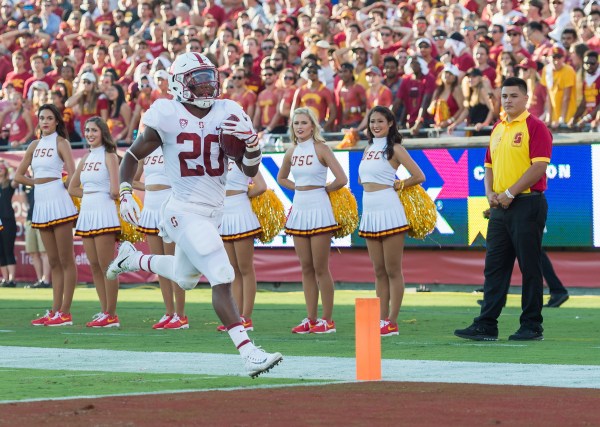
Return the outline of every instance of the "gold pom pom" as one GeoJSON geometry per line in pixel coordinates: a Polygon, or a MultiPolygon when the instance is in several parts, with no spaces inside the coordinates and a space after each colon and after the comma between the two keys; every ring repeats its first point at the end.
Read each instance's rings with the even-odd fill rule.
{"type": "Polygon", "coordinates": [[[80,212],[81,206],[81,198],[73,196],[71,196],[71,199],[75,206],[77,210],[77,212],[80,212]]]}
{"type": "Polygon", "coordinates": [[[358,208],[355,197],[347,187],[343,187],[340,189],[329,193],[329,197],[332,207],[334,217],[340,228],[333,233],[334,238],[342,238],[352,233],[357,227],[359,223],[358,208]]]}
{"type": "Polygon", "coordinates": [[[398,195],[403,205],[410,229],[408,235],[417,239],[423,239],[434,230],[437,218],[437,209],[432,199],[426,192],[421,185],[417,185],[397,190],[398,195]]]}
{"type": "MultiPolygon", "coordinates": [[[[119,214],[121,231],[118,236],[118,240],[123,241],[128,241],[132,243],[141,242],[145,239],[145,234],[138,231],[136,227],[129,223],[123,220],[119,214]]],[[[143,206],[141,201],[137,195],[133,194],[133,198],[138,205],[141,212],[143,206]]],[[[120,200],[116,198],[115,202],[118,213],[120,209],[120,200]]]]}
{"type": "Polygon", "coordinates": [[[282,202],[278,198],[273,190],[269,189],[258,196],[250,198],[252,210],[255,214],[262,228],[262,232],[257,238],[263,243],[267,243],[273,240],[281,231],[285,225],[286,220],[285,209],[282,202]]]}

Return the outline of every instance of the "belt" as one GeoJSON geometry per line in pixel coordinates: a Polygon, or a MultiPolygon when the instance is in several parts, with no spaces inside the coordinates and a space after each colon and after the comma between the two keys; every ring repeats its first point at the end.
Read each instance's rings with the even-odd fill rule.
{"type": "Polygon", "coordinates": [[[533,190],[529,193],[522,193],[515,196],[515,198],[523,198],[535,196],[540,196],[544,194],[544,192],[540,191],[535,191],[533,190]]]}

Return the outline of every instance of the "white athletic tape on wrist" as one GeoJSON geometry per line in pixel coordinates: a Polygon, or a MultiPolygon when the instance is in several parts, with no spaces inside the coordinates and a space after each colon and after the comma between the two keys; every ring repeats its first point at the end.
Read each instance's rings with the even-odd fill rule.
{"type": "Polygon", "coordinates": [[[245,155],[243,158],[242,163],[247,166],[253,166],[257,165],[261,163],[262,155],[262,154],[257,157],[253,158],[247,158],[245,155]]]}
{"type": "Polygon", "coordinates": [[[125,193],[132,193],[133,189],[132,185],[131,184],[127,182],[124,182],[120,184],[120,194],[125,193]]]}
{"type": "Polygon", "coordinates": [[[129,147],[126,151],[126,154],[130,154],[136,161],[140,161],[139,160],[136,155],[131,152],[129,147]]]}

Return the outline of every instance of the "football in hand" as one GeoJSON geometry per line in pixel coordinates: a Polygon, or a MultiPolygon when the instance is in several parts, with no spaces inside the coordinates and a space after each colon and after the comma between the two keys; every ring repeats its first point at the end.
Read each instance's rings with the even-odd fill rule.
{"type": "MultiPolygon", "coordinates": [[[[220,146],[224,153],[227,157],[233,160],[241,160],[245,152],[246,148],[246,144],[241,140],[235,136],[223,133],[222,128],[219,132],[219,142],[220,146]]],[[[232,114],[226,119],[229,121],[241,121],[238,117],[232,114]]]]}

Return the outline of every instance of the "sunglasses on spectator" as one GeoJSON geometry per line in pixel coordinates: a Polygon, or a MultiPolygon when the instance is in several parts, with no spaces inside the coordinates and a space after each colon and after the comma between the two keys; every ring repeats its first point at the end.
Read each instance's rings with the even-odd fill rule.
{"type": "Polygon", "coordinates": [[[83,80],[83,84],[92,84],[92,82],[88,80],[83,80]]]}
{"type": "Polygon", "coordinates": [[[382,37],[388,37],[392,35],[391,33],[380,33],[382,37]]]}
{"type": "Polygon", "coordinates": [[[274,47],[269,45],[265,45],[260,48],[263,50],[273,50],[274,47]]]}
{"type": "Polygon", "coordinates": [[[149,88],[150,86],[150,85],[146,83],[147,84],[141,84],[139,85],[140,89],[142,89],[149,88]]]}
{"type": "Polygon", "coordinates": [[[441,40],[445,40],[446,38],[446,36],[434,36],[433,39],[437,41],[441,40]]]}
{"type": "Polygon", "coordinates": [[[563,58],[563,55],[552,55],[552,58],[557,59],[563,58]]]}
{"type": "Polygon", "coordinates": [[[284,76],[284,80],[292,80],[292,81],[296,79],[292,76],[284,76]]]}
{"type": "Polygon", "coordinates": [[[241,80],[245,77],[238,76],[234,76],[232,77],[231,78],[231,79],[236,80],[241,80]]]}
{"type": "Polygon", "coordinates": [[[583,64],[586,65],[595,65],[599,63],[596,61],[584,61],[583,64]]]}
{"type": "Polygon", "coordinates": [[[508,36],[511,37],[515,37],[521,35],[518,33],[508,33],[508,36]]]}
{"type": "Polygon", "coordinates": [[[318,74],[318,70],[314,69],[310,69],[306,71],[308,72],[306,73],[311,74],[318,74]]]}
{"type": "Polygon", "coordinates": [[[466,31],[471,31],[475,30],[475,27],[473,26],[466,26],[461,28],[463,29],[461,30],[466,31]]]}

